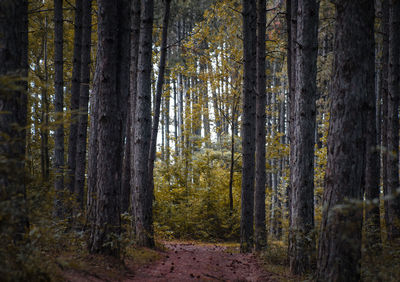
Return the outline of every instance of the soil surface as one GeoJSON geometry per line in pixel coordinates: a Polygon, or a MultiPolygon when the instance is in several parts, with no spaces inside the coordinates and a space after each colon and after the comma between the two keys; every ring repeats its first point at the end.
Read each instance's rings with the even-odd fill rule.
{"type": "Polygon", "coordinates": [[[253,254],[240,254],[235,250],[224,246],[205,244],[177,243],[166,243],[165,245],[168,250],[162,254],[162,258],[153,264],[143,266],[135,270],[132,276],[126,278],[124,281],[277,281],[272,279],[272,275],[264,271],[253,254]]]}

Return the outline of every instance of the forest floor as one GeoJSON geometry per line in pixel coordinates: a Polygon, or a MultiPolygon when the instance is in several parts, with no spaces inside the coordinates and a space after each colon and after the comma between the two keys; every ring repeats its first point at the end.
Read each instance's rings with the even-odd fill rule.
{"type": "Polygon", "coordinates": [[[282,281],[273,273],[267,272],[255,254],[240,254],[237,245],[216,244],[185,242],[164,242],[164,246],[163,250],[155,251],[142,249],[128,258],[124,260],[123,267],[116,267],[114,263],[108,258],[100,261],[98,257],[94,258],[86,258],[88,266],[81,266],[80,269],[71,269],[64,271],[64,278],[68,281],[282,281]]]}

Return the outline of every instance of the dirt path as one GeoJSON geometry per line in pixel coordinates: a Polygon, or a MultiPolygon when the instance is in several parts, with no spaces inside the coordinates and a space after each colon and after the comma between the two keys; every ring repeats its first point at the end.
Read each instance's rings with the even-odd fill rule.
{"type": "Polygon", "coordinates": [[[164,253],[164,257],[152,265],[144,266],[136,270],[134,276],[123,281],[206,281],[274,281],[269,274],[262,270],[258,264],[255,256],[251,254],[242,254],[235,252],[229,252],[226,247],[206,244],[174,243],[165,243],[168,251],[164,253]]]}

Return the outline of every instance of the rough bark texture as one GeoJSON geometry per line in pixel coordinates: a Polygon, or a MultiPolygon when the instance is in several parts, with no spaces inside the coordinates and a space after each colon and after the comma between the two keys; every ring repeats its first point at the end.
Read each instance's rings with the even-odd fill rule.
{"type": "Polygon", "coordinates": [[[56,125],[54,143],[55,143],[54,154],[55,189],[56,190],[55,209],[55,216],[60,218],[63,217],[64,209],[62,204],[62,200],[64,187],[63,166],[64,166],[64,133],[63,110],[63,84],[64,86],[63,77],[63,0],[54,0],[54,42],[55,46],[54,61],[54,68],[55,76],[54,80],[55,84],[55,103],[56,125]]]}
{"type": "Polygon", "coordinates": [[[81,209],[83,208],[84,190],[85,179],[86,159],[87,128],[88,122],[88,105],[89,97],[90,75],[90,66],[91,62],[90,58],[91,40],[91,0],[83,0],[82,11],[82,18],[83,16],[82,25],[82,47],[81,60],[82,64],[81,71],[81,82],[80,87],[78,131],[77,141],[76,160],[75,183],[74,188],[74,192],[77,197],[78,202],[81,209]]]}
{"type": "Polygon", "coordinates": [[[388,105],[388,69],[389,47],[389,0],[383,0],[382,5],[382,47],[382,61],[381,63],[382,67],[381,76],[382,74],[381,85],[381,92],[380,96],[382,97],[382,131],[381,129],[382,137],[382,148],[381,152],[382,156],[382,183],[384,195],[384,216],[386,225],[386,229],[389,221],[388,216],[389,215],[388,208],[388,202],[386,198],[388,194],[387,187],[388,182],[387,179],[387,161],[388,157],[387,144],[387,140],[388,105]]]}
{"type": "MultiPolygon", "coordinates": [[[[255,208],[254,212],[255,226],[255,249],[258,251],[266,247],[267,243],[265,208],[266,173],[266,160],[265,156],[266,152],[266,74],[265,70],[266,66],[265,62],[266,52],[265,42],[266,38],[266,0],[258,0],[257,5],[257,72],[256,123],[256,160],[255,193],[255,208]]],[[[232,136],[234,134],[232,128],[232,136]]]]}
{"type": "MultiPolygon", "coordinates": [[[[287,58],[288,64],[288,78],[289,86],[288,101],[288,105],[289,127],[288,134],[290,146],[292,146],[294,139],[294,113],[295,91],[295,86],[296,80],[295,73],[296,51],[297,47],[296,43],[297,33],[297,14],[298,0],[287,0],[286,4],[287,6],[287,14],[288,36],[288,54],[287,58]]],[[[289,226],[291,226],[291,222],[292,218],[291,211],[292,182],[293,182],[292,178],[293,174],[290,170],[289,180],[289,184],[287,188],[288,203],[289,209],[289,226]]],[[[294,151],[292,148],[290,149],[289,160],[290,168],[292,168],[294,164],[294,151]]],[[[291,238],[293,235],[289,228],[289,243],[292,239],[291,238]]],[[[290,255],[290,250],[288,247],[288,255],[290,255]]]]}
{"type": "Polygon", "coordinates": [[[133,189],[135,189],[135,215],[137,244],[141,246],[154,247],[153,228],[153,218],[152,211],[153,191],[149,185],[149,174],[148,161],[151,137],[151,96],[152,40],[153,12],[154,8],[152,0],[141,0],[141,18],[138,61],[137,84],[137,94],[135,123],[134,154],[134,172],[133,189]]]}
{"type": "Polygon", "coordinates": [[[344,1],[336,1],[336,24],[333,74],[331,96],[331,113],[328,140],[328,154],[323,203],[323,216],[320,233],[317,277],[317,281],[360,281],[360,273],[361,241],[362,217],[362,187],[365,164],[365,137],[368,107],[368,96],[365,88],[368,84],[370,65],[370,55],[372,51],[367,48],[369,42],[374,19],[374,1],[370,0],[344,1]]]}
{"type": "Polygon", "coordinates": [[[367,81],[368,83],[365,87],[366,94],[368,95],[368,124],[366,134],[366,157],[365,180],[365,197],[366,201],[365,210],[365,233],[366,237],[365,244],[367,251],[370,255],[374,255],[380,248],[381,239],[380,234],[380,197],[380,163],[378,142],[379,136],[377,133],[377,98],[375,86],[375,51],[374,22],[370,19],[368,31],[368,38],[365,43],[366,52],[369,51],[368,56],[368,62],[369,64],[367,76],[368,75],[367,81]]]}
{"type": "Polygon", "coordinates": [[[121,153],[122,145],[120,135],[122,123],[119,111],[120,96],[117,89],[118,29],[118,16],[117,5],[111,1],[103,0],[98,0],[98,61],[99,65],[98,72],[98,86],[96,95],[98,95],[98,115],[97,119],[98,141],[97,170],[97,178],[96,187],[97,191],[96,200],[95,224],[90,239],[91,252],[111,255],[115,256],[119,256],[119,244],[116,240],[120,232],[120,207],[119,203],[120,189],[120,177],[119,172],[121,160],[119,157],[121,153]]]}
{"type": "Polygon", "coordinates": [[[82,0],[75,0],[75,11],[74,34],[73,64],[72,72],[71,95],[70,105],[71,115],[71,119],[69,136],[68,143],[68,154],[67,161],[68,169],[67,174],[66,185],[71,193],[74,193],[75,176],[76,160],[77,140],[78,128],[78,114],[80,95],[81,70],[82,38],[82,0]]]}
{"type": "MultiPolygon", "coordinates": [[[[9,232],[12,239],[16,241],[22,239],[28,224],[25,202],[25,155],[27,115],[27,83],[23,81],[28,77],[28,1],[23,0],[13,1],[0,1],[0,8],[0,83],[1,81],[0,90],[0,159],[2,164],[0,167],[0,188],[2,192],[0,196],[0,202],[2,219],[0,226],[0,232],[3,238],[8,238],[4,235],[9,232]]],[[[8,248],[11,241],[0,242],[2,247],[8,248]]]]}
{"type": "Polygon", "coordinates": [[[128,186],[127,194],[122,196],[123,189],[126,189],[126,184],[129,184],[129,180],[126,179],[130,172],[129,167],[126,171],[127,162],[130,157],[130,150],[127,151],[130,142],[128,133],[130,126],[130,107],[130,82],[129,78],[130,74],[130,63],[131,59],[130,56],[131,48],[130,44],[131,36],[131,0],[121,0],[118,7],[119,17],[119,30],[118,41],[119,45],[118,47],[119,51],[118,58],[118,72],[117,77],[118,81],[117,90],[120,94],[121,100],[120,107],[121,111],[120,111],[122,122],[122,129],[120,136],[123,146],[123,150],[120,155],[121,165],[120,173],[122,178],[121,179],[121,213],[126,212],[129,206],[129,195],[130,187],[128,186]]]}
{"type": "Polygon", "coordinates": [[[388,113],[387,136],[387,148],[388,152],[387,161],[387,193],[390,198],[388,201],[388,211],[389,213],[387,227],[388,225],[388,237],[389,241],[400,238],[400,198],[398,189],[399,185],[399,119],[398,115],[399,105],[399,75],[400,69],[399,64],[400,42],[400,0],[390,0],[389,23],[389,52],[388,85],[388,113]]]}
{"type": "MultiPolygon", "coordinates": [[[[98,95],[97,95],[99,84],[99,60],[96,60],[96,68],[94,74],[92,91],[89,97],[90,103],[90,128],[88,152],[88,168],[87,191],[87,196],[86,219],[88,226],[90,229],[90,236],[93,236],[94,232],[96,213],[97,185],[96,187],[97,177],[97,165],[98,143],[98,95]]],[[[91,249],[91,245],[93,241],[90,237],[88,248],[91,249]]],[[[99,50],[98,48],[96,56],[98,59],[99,55],[99,50]]]]}
{"type": "Polygon", "coordinates": [[[156,153],[157,137],[159,121],[160,119],[161,101],[163,89],[166,63],[167,51],[167,44],[168,28],[170,9],[170,4],[171,0],[165,0],[165,3],[163,19],[163,26],[161,42],[161,50],[159,66],[159,70],[157,79],[156,92],[154,112],[154,116],[152,126],[151,139],[149,155],[148,163],[149,171],[149,185],[154,189],[153,175],[154,165],[156,153]]]}
{"type": "Polygon", "coordinates": [[[254,189],[255,167],[255,135],[256,113],[256,57],[257,53],[256,48],[256,0],[242,1],[243,9],[242,13],[243,15],[243,49],[244,53],[243,57],[244,65],[243,90],[242,96],[243,104],[242,129],[242,153],[243,157],[242,170],[241,212],[240,248],[241,252],[249,252],[253,249],[254,233],[253,223],[254,203],[254,189]]]}
{"type": "Polygon", "coordinates": [[[302,274],[309,270],[311,266],[312,255],[315,248],[311,237],[311,233],[314,227],[314,150],[316,115],[316,85],[317,63],[318,39],[318,17],[319,3],[315,0],[298,0],[297,27],[297,37],[296,44],[299,44],[295,65],[296,73],[295,98],[294,105],[294,139],[291,143],[291,150],[293,153],[293,160],[291,168],[291,189],[291,225],[290,225],[292,236],[289,242],[290,258],[290,269],[293,274],[302,274]]]}
{"type": "MultiPolygon", "coordinates": [[[[131,109],[129,115],[130,113],[130,128],[128,137],[130,145],[129,164],[129,184],[124,182],[122,184],[122,197],[125,197],[131,200],[130,201],[131,211],[133,215],[133,218],[135,218],[135,203],[136,193],[135,189],[130,188],[135,186],[133,182],[135,173],[134,167],[135,153],[135,141],[135,123],[136,109],[137,87],[137,79],[139,51],[140,22],[140,0],[133,0],[131,4],[132,11],[131,20],[132,27],[131,40],[131,52],[130,79],[129,77],[130,85],[130,105],[131,109]]],[[[121,205],[124,207],[124,204],[121,205]]]]}

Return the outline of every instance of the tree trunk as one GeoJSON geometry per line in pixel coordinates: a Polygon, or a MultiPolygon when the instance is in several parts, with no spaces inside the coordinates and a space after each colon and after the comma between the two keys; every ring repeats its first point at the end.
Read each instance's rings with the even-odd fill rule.
{"type": "Polygon", "coordinates": [[[389,222],[387,223],[388,227],[388,237],[389,241],[400,238],[400,196],[397,190],[399,186],[399,119],[398,115],[399,105],[399,75],[400,69],[399,65],[400,33],[400,0],[390,0],[389,23],[389,52],[388,85],[388,103],[387,148],[388,152],[387,161],[387,180],[388,178],[387,188],[388,195],[392,198],[388,200],[389,222]]]}
{"type": "Polygon", "coordinates": [[[311,269],[312,257],[315,247],[311,238],[311,233],[314,227],[314,152],[316,113],[316,85],[317,63],[318,39],[318,17],[319,3],[315,0],[298,0],[297,23],[297,35],[296,44],[299,44],[295,63],[296,75],[295,94],[294,106],[293,135],[294,139],[291,143],[291,150],[294,158],[292,163],[291,172],[291,217],[291,225],[290,225],[292,236],[289,242],[290,256],[290,269],[293,274],[303,274],[311,269]]]}
{"type": "Polygon", "coordinates": [[[63,76],[63,0],[54,0],[54,43],[55,47],[54,56],[54,63],[55,101],[56,126],[55,133],[55,137],[54,141],[55,145],[54,159],[55,179],[55,188],[56,192],[55,207],[55,216],[61,219],[64,215],[64,209],[62,201],[64,188],[63,165],[64,167],[64,132],[63,109],[63,89],[64,85],[63,76]]]}
{"type": "Polygon", "coordinates": [[[125,158],[123,166],[122,182],[121,195],[121,207],[123,212],[128,211],[129,206],[134,219],[135,209],[134,201],[135,197],[135,190],[130,188],[133,187],[134,165],[134,145],[135,123],[137,88],[137,78],[138,56],[139,46],[140,24],[140,0],[132,0],[131,7],[131,33],[130,44],[131,48],[130,53],[130,75],[129,79],[130,83],[130,89],[129,106],[127,126],[130,127],[126,129],[125,158]]]}
{"type": "MultiPolygon", "coordinates": [[[[70,108],[71,112],[71,119],[69,136],[68,143],[68,153],[67,164],[68,168],[66,185],[71,193],[74,193],[75,176],[76,160],[77,142],[78,126],[78,114],[80,95],[81,73],[81,65],[83,68],[83,64],[81,64],[82,48],[82,0],[75,0],[75,11],[74,34],[73,61],[72,73],[71,94],[70,108]]],[[[74,195],[77,196],[79,199],[79,195],[74,195]]]]}
{"type": "MultiPolygon", "coordinates": [[[[289,84],[288,103],[289,129],[288,132],[289,145],[291,149],[289,155],[289,165],[290,169],[289,182],[287,189],[289,212],[289,233],[288,235],[289,239],[289,243],[292,239],[293,235],[290,228],[292,220],[292,210],[291,212],[292,203],[291,199],[292,195],[292,186],[293,181],[292,179],[293,175],[292,171],[292,167],[294,167],[294,151],[291,147],[294,142],[294,111],[295,95],[296,73],[295,62],[296,64],[296,53],[297,47],[296,43],[297,35],[297,16],[298,0],[287,0],[287,14],[288,36],[288,53],[287,57],[288,67],[288,80],[289,84]]],[[[291,244],[289,244],[288,249],[288,257],[292,253],[291,244]]]]}
{"type": "Polygon", "coordinates": [[[336,2],[336,22],[334,64],[331,95],[331,111],[327,150],[328,154],[323,203],[323,214],[319,242],[317,281],[360,281],[360,273],[361,241],[362,219],[362,187],[365,164],[365,135],[367,123],[368,97],[365,88],[372,85],[367,82],[370,78],[371,64],[374,60],[372,46],[367,45],[371,42],[370,37],[373,33],[374,15],[374,1],[351,1],[342,0],[336,2]]]}
{"type": "Polygon", "coordinates": [[[76,164],[74,192],[77,197],[78,203],[80,208],[83,209],[84,201],[84,188],[85,180],[86,158],[86,152],[88,116],[89,87],[90,85],[90,65],[91,61],[90,59],[91,37],[91,4],[92,6],[91,0],[83,0],[82,9],[82,49],[81,60],[82,64],[81,71],[80,97],[79,99],[78,132],[76,156],[76,164]]]}
{"type": "Polygon", "coordinates": [[[175,156],[178,156],[179,154],[178,134],[178,116],[177,114],[179,106],[177,102],[178,98],[178,96],[176,84],[177,84],[176,79],[174,79],[173,82],[173,87],[174,99],[173,97],[174,103],[174,136],[175,152],[175,156]]]}
{"type": "MultiPolygon", "coordinates": [[[[93,82],[92,95],[89,96],[90,102],[90,128],[88,152],[88,168],[87,191],[87,199],[86,216],[86,220],[89,225],[90,231],[90,236],[89,240],[88,249],[91,250],[92,246],[95,224],[97,205],[97,168],[98,142],[98,103],[99,98],[97,94],[99,86],[99,76],[100,72],[99,69],[100,67],[99,60],[96,60],[96,68],[94,73],[93,82]]],[[[96,58],[99,58],[99,49],[97,49],[97,53],[96,58]]],[[[81,170],[76,170],[77,173],[81,170]]]]}
{"type": "Polygon", "coordinates": [[[121,139],[122,121],[119,113],[120,99],[120,94],[117,90],[118,48],[118,5],[112,2],[105,0],[98,0],[98,45],[99,55],[97,59],[99,63],[98,74],[98,86],[96,95],[98,95],[98,111],[97,122],[98,138],[97,175],[96,190],[97,188],[95,223],[90,244],[92,253],[99,253],[116,256],[119,256],[119,242],[114,240],[120,234],[120,207],[119,203],[120,189],[120,177],[118,169],[122,166],[120,156],[122,148],[121,139]]]}
{"type": "Polygon", "coordinates": [[[256,121],[256,160],[255,193],[255,211],[254,215],[255,223],[255,249],[259,251],[266,247],[267,243],[266,225],[265,214],[266,213],[265,206],[266,174],[266,157],[265,159],[266,149],[266,74],[265,70],[266,66],[265,62],[266,52],[265,48],[266,32],[266,0],[258,0],[257,15],[257,72],[256,121]]]}
{"type": "Polygon", "coordinates": [[[256,0],[244,1],[242,1],[243,9],[243,33],[244,37],[243,44],[244,52],[243,59],[244,63],[243,92],[242,96],[243,102],[242,133],[242,148],[243,152],[242,177],[241,208],[241,225],[240,248],[241,252],[250,252],[253,246],[254,234],[253,226],[254,200],[255,155],[255,134],[256,112],[256,93],[254,86],[256,83],[256,40],[256,0]]]}
{"type": "Polygon", "coordinates": [[[148,162],[149,178],[149,187],[151,187],[152,192],[154,188],[153,176],[154,164],[156,155],[157,137],[160,115],[161,101],[163,89],[165,70],[166,65],[167,47],[168,25],[169,21],[170,7],[170,0],[165,0],[163,23],[162,37],[161,42],[161,52],[159,66],[159,71],[157,80],[156,93],[154,113],[151,136],[151,140],[149,154],[148,162]]]}
{"type": "MultiPolygon", "coordinates": [[[[0,203],[2,207],[7,213],[2,213],[2,222],[0,228],[0,233],[3,234],[10,232],[10,236],[14,241],[19,241],[24,238],[24,234],[28,226],[28,222],[26,205],[25,168],[27,113],[27,85],[26,81],[28,74],[28,1],[24,0],[17,0],[13,1],[1,1],[0,4],[0,78],[1,83],[0,102],[0,153],[2,165],[0,167],[0,186],[2,190],[0,197],[0,203]],[[15,85],[15,87],[10,88],[10,85],[15,85]]],[[[5,242],[7,247],[12,245],[12,242],[5,242]]],[[[1,246],[5,246],[2,241],[1,246]]]]}
{"type": "Polygon", "coordinates": [[[381,152],[382,156],[382,182],[384,197],[384,216],[385,220],[386,232],[388,232],[389,216],[388,206],[388,202],[387,198],[388,194],[387,164],[388,156],[387,143],[388,139],[387,137],[388,133],[387,129],[388,121],[388,70],[389,48],[389,0],[383,0],[382,5],[382,48],[382,60],[381,64],[382,66],[381,76],[382,74],[381,85],[381,92],[380,96],[382,97],[382,105],[381,109],[382,113],[382,128],[381,132],[382,136],[382,148],[381,152]]]}
{"type": "Polygon", "coordinates": [[[153,11],[154,9],[153,0],[141,0],[141,17],[138,64],[137,83],[137,98],[135,122],[134,161],[134,175],[133,188],[136,194],[135,201],[135,206],[136,238],[139,246],[154,247],[153,217],[152,213],[153,191],[149,184],[149,178],[150,176],[148,163],[151,138],[151,96],[152,44],[153,11]]]}
{"type": "Polygon", "coordinates": [[[43,42],[44,56],[43,60],[44,66],[44,79],[45,85],[42,90],[41,101],[42,105],[42,109],[41,119],[42,123],[40,133],[41,131],[41,161],[42,179],[43,183],[47,183],[49,179],[50,162],[49,151],[49,103],[48,90],[49,86],[48,57],[48,23],[47,16],[45,16],[45,29],[43,35],[43,42]]]}
{"type": "Polygon", "coordinates": [[[381,231],[380,226],[380,163],[378,142],[379,136],[377,133],[377,110],[377,99],[375,83],[375,49],[374,29],[370,28],[368,38],[366,42],[365,49],[370,50],[369,59],[369,69],[367,81],[368,85],[366,85],[365,90],[368,97],[368,117],[367,115],[368,125],[366,135],[366,154],[365,183],[365,197],[366,201],[365,212],[365,233],[366,239],[365,241],[367,253],[371,255],[376,255],[380,248],[381,239],[380,236],[381,231]]]}
{"type": "Polygon", "coordinates": [[[168,68],[166,71],[168,90],[169,88],[168,93],[165,97],[165,109],[164,113],[165,127],[165,159],[167,167],[167,169],[169,169],[170,155],[170,132],[169,128],[170,124],[170,99],[171,97],[170,92],[171,94],[170,87],[170,80],[169,78],[170,76],[168,68]]]}

